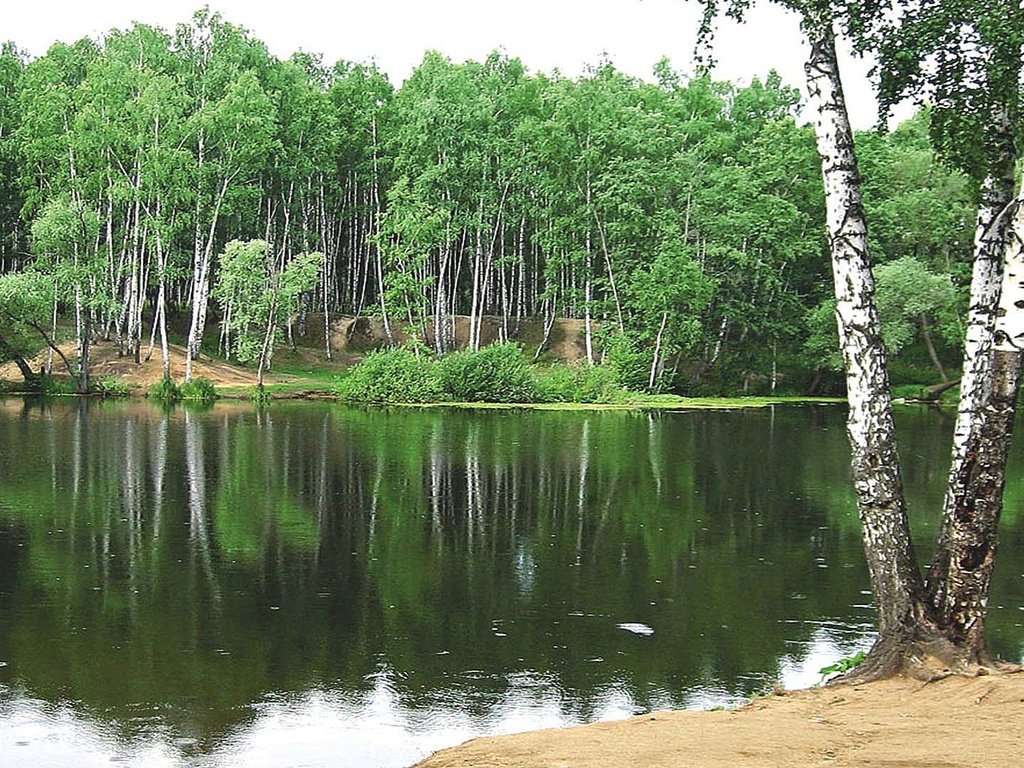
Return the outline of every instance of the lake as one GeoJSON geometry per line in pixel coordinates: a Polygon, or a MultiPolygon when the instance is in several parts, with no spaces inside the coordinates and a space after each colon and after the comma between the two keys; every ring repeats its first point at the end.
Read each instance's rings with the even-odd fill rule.
{"type": "MultiPolygon", "coordinates": [[[[262,413],[242,404],[166,411],[141,402],[0,400],[0,761],[5,766],[323,766],[399,768],[472,736],[619,718],[654,709],[733,705],[779,681],[790,687],[816,684],[820,667],[870,645],[874,616],[848,470],[843,408],[836,406],[661,413],[358,409],[307,403],[279,404],[262,413]]],[[[952,414],[906,408],[896,414],[913,524],[925,559],[937,527],[952,429],[952,414]]],[[[1020,661],[1024,640],[1024,451],[1014,449],[988,626],[991,648],[1002,657],[1020,661]]]]}

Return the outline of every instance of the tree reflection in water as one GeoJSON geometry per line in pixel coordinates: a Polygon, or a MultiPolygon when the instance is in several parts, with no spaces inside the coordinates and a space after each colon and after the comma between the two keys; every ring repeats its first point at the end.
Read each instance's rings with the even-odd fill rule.
{"type": "MultiPolygon", "coordinates": [[[[9,399],[0,403],[0,679],[0,752],[33,765],[72,754],[79,765],[128,756],[132,765],[268,765],[299,756],[311,764],[405,765],[430,750],[478,734],[617,717],[657,707],[704,706],[734,702],[781,677],[792,685],[814,683],[816,666],[864,646],[873,618],[855,514],[847,483],[843,414],[838,408],[668,414],[363,410],[305,404],[276,406],[262,414],[242,405],[165,411],[136,403],[42,403],[9,399]],[[630,621],[655,629],[646,638],[616,628],[630,621]]],[[[925,412],[900,415],[916,529],[926,541],[935,529],[926,516],[939,508],[950,426],[925,412]]],[[[992,646],[1019,659],[1023,523],[1019,519],[1022,472],[1008,491],[1008,518],[993,597],[992,646]]]]}

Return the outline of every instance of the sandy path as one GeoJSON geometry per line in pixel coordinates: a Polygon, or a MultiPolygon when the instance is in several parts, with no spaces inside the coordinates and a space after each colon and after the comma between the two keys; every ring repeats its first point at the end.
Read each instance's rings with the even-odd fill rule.
{"type": "Polygon", "coordinates": [[[814,689],[759,699],[736,711],[658,712],[623,721],[480,739],[438,753],[419,764],[419,768],[800,768],[815,766],[891,768],[987,768],[1024,766],[1024,673],[970,678],[949,678],[928,684],[901,678],[863,686],[814,689]]]}

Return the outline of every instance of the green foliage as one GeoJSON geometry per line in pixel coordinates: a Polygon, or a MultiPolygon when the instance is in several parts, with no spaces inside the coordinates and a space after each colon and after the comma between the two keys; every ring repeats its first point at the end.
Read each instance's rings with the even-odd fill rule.
{"type": "Polygon", "coordinates": [[[894,387],[909,385],[922,386],[935,383],[937,378],[934,368],[923,358],[923,351],[919,345],[915,345],[899,356],[891,358],[888,366],[890,383],[894,387]]]}
{"type": "Polygon", "coordinates": [[[944,165],[936,155],[928,139],[930,117],[928,111],[921,111],[913,118],[900,125],[890,134],[867,133],[857,136],[858,163],[862,174],[865,211],[870,223],[869,234],[873,261],[880,264],[911,256],[933,271],[954,273],[960,282],[969,283],[969,262],[957,261],[955,254],[971,254],[973,233],[971,226],[975,213],[971,184],[966,177],[944,165]]]}
{"type": "MultiPolygon", "coordinates": [[[[574,78],[528,72],[520,60],[498,53],[462,64],[429,52],[398,90],[375,67],[341,62],[328,66],[311,53],[276,59],[259,40],[214,13],[202,10],[172,33],[142,24],[69,45],[59,44],[31,62],[9,45],[0,50],[0,265],[27,280],[0,297],[0,355],[36,353],[55,305],[63,320],[81,309],[79,334],[116,326],[131,345],[142,337],[142,316],[155,317],[154,295],[184,296],[199,275],[194,301],[217,300],[228,333],[199,338],[200,350],[268,368],[285,326],[302,325],[308,312],[387,314],[388,325],[429,339],[431,324],[451,328],[452,315],[501,316],[508,329],[520,315],[590,318],[619,385],[653,391],[761,389],[785,360],[787,381],[810,381],[817,366],[836,362],[816,319],[804,316],[829,296],[822,238],[824,207],[813,130],[798,123],[798,92],[773,72],[742,87],[673,70],[669,61],[658,62],[656,84],[632,78],[605,62],[574,78]]],[[[928,138],[936,126],[924,113],[889,135],[857,136],[873,250],[879,265],[911,256],[955,288],[967,282],[973,188],[965,177],[939,164],[928,138]]],[[[925,314],[946,355],[958,329],[942,311],[925,314]]],[[[1016,27],[999,39],[997,13],[986,10],[983,36],[1012,51],[1016,27]]],[[[914,309],[898,299],[907,322],[891,343],[907,347],[914,309]]],[[[435,352],[447,352],[456,340],[435,333],[435,352]]],[[[954,19],[961,10],[949,9],[939,21],[954,19]]]]}
{"type": "Polygon", "coordinates": [[[613,377],[620,387],[636,391],[645,391],[647,387],[651,360],[649,351],[642,348],[638,340],[629,337],[623,334],[614,334],[606,340],[604,351],[604,365],[610,370],[613,377]]]}
{"type": "Polygon", "coordinates": [[[842,371],[843,364],[839,347],[838,334],[835,315],[836,309],[836,303],[834,298],[827,298],[806,313],[806,323],[808,334],[804,342],[804,347],[812,364],[827,368],[833,371],[842,371]]]}
{"type": "Polygon", "coordinates": [[[534,401],[537,395],[535,376],[520,347],[514,342],[484,346],[478,350],[466,350],[453,353],[441,359],[437,365],[437,377],[446,399],[458,402],[526,403],[534,401]]]}
{"type": "Polygon", "coordinates": [[[250,398],[257,408],[266,408],[270,403],[272,398],[266,388],[258,386],[253,388],[250,394],[250,398]]]}
{"type": "Polygon", "coordinates": [[[1019,3],[982,3],[969,1],[922,0],[901,4],[899,13],[876,12],[866,17],[868,22],[855,28],[854,42],[879,58],[879,109],[884,114],[906,97],[930,104],[931,116],[929,128],[932,142],[944,160],[979,180],[990,174],[1004,173],[1007,154],[1012,168],[1013,144],[1020,137],[1021,71],[1021,47],[1024,42],[1024,7],[1019,3]]]}
{"type": "Polygon", "coordinates": [[[293,258],[282,266],[277,256],[270,253],[269,244],[262,240],[243,241],[233,240],[227,244],[219,259],[218,272],[219,281],[214,293],[225,314],[228,329],[233,335],[233,349],[236,357],[243,362],[259,361],[261,387],[263,370],[271,361],[275,343],[281,332],[280,324],[297,310],[299,297],[315,285],[323,255],[318,253],[304,253],[293,258]]]}
{"type": "Polygon", "coordinates": [[[822,677],[823,682],[828,675],[838,674],[843,674],[850,671],[855,668],[867,658],[867,654],[862,651],[848,657],[844,657],[831,664],[820,669],[819,673],[822,677]]]}
{"type": "Polygon", "coordinates": [[[212,402],[217,399],[216,389],[214,383],[210,380],[203,377],[199,377],[185,383],[180,386],[180,396],[182,400],[187,401],[206,403],[212,402]]]}
{"type": "Polygon", "coordinates": [[[611,403],[620,402],[628,394],[620,384],[615,370],[610,365],[568,365],[558,364],[538,373],[536,383],[537,401],[547,403],[611,403]]]}
{"type": "Polygon", "coordinates": [[[182,399],[182,390],[172,378],[161,378],[159,381],[151,385],[147,391],[147,397],[169,404],[177,402],[182,399]]]}
{"type": "Polygon", "coordinates": [[[948,275],[935,274],[916,258],[907,256],[875,268],[876,302],[882,322],[882,335],[887,351],[895,355],[932,325],[947,343],[960,344],[964,331],[958,310],[956,292],[948,275]]]}
{"type": "Polygon", "coordinates": [[[462,350],[436,360],[420,347],[417,351],[406,346],[374,352],[348,371],[336,386],[335,391],[340,400],[353,403],[433,403],[456,402],[521,403],[617,403],[628,399],[629,395],[619,378],[618,369],[608,364],[592,366],[558,364],[542,369],[530,366],[518,345],[506,343],[487,346],[478,351],[462,350]]]}
{"type": "Polygon", "coordinates": [[[57,377],[49,374],[41,373],[34,383],[34,390],[44,395],[69,395],[75,393],[75,384],[73,380],[65,377],[57,377]]]}
{"type": "Polygon", "coordinates": [[[91,387],[92,391],[104,397],[125,397],[131,395],[132,389],[130,385],[113,375],[108,375],[91,382],[91,387]]]}
{"type": "MultiPolygon", "coordinates": [[[[891,359],[890,373],[894,380],[905,378],[896,372],[898,366],[907,364],[899,362],[899,356],[919,339],[934,332],[938,341],[956,347],[961,343],[964,330],[960,319],[957,293],[949,275],[934,272],[918,259],[909,256],[875,267],[876,303],[880,316],[883,341],[891,359]]],[[[836,301],[829,297],[807,313],[806,324],[809,332],[804,344],[807,355],[819,365],[835,370],[842,370],[835,316],[836,301]]],[[[912,381],[923,381],[936,376],[926,373],[912,381]]]]}
{"type": "Polygon", "coordinates": [[[439,402],[444,399],[444,393],[437,375],[435,361],[425,354],[417,354],[407,346],[371,352],[364,360],[349,370],[339,382],[335,390],[340,400],[352,403],[422,403],[439,402]]]}
{"type": "Polygon", "coordinates": [[[39,350],[40,346],[50,340],[46,330],[50,323],[50,315],[53,309],[55,280],[37,269],[28,269],[0,275],[0,362],[19,358],[32,358],[39,350]]]}

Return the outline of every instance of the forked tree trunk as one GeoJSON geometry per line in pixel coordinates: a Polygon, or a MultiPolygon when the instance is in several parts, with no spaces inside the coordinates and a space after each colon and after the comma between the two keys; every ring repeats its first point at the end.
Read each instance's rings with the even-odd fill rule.
{"type": "Polygon", "coordinates": [[[821,160],[827,211],[828,240],[831,252],[840,343],[845,366],[849,405],[847,426],[852,456],[852,470],[872,587],[879,616],[879,635],[871,655],[885,663],[914,634],[920,614],[921,579],[911,542],[894,431],[885,355],[874,300],[866,227],[851,129],[840,80],[831,20],[808,24],[812,52],[805,67],[811,106],[815,114],[817,143],[821,160]]]}
{"type": "Polygon", "coordinates": [[[812,51],[806,70],[825,185],[828,229],[836,291],[839,334],[847,377],[852,468],[871,579],[879,616],[879,636],[866,662],[852,675],[856,679],[876,677],[921,664],[921,656],[935,655],[945,665],[967,665],[987,662],[984,644],[984,619],[1021,368],[1021,351],[1024,339],[1024,195],[1019,199],[1012,227],[1005,227],[1007,192],[1013,185],[1005,179],[1013,158],[1004,158],[1003,174],[987,179],[978,224],[970,322],[965,353],[963,395],[957,426],[943,528],[925,594],[911,543],[896,449],[884,353],[876,310],[853,142],[840,84],[831,28],[805,16],[805,28],[812,29],[812,51]]]}

